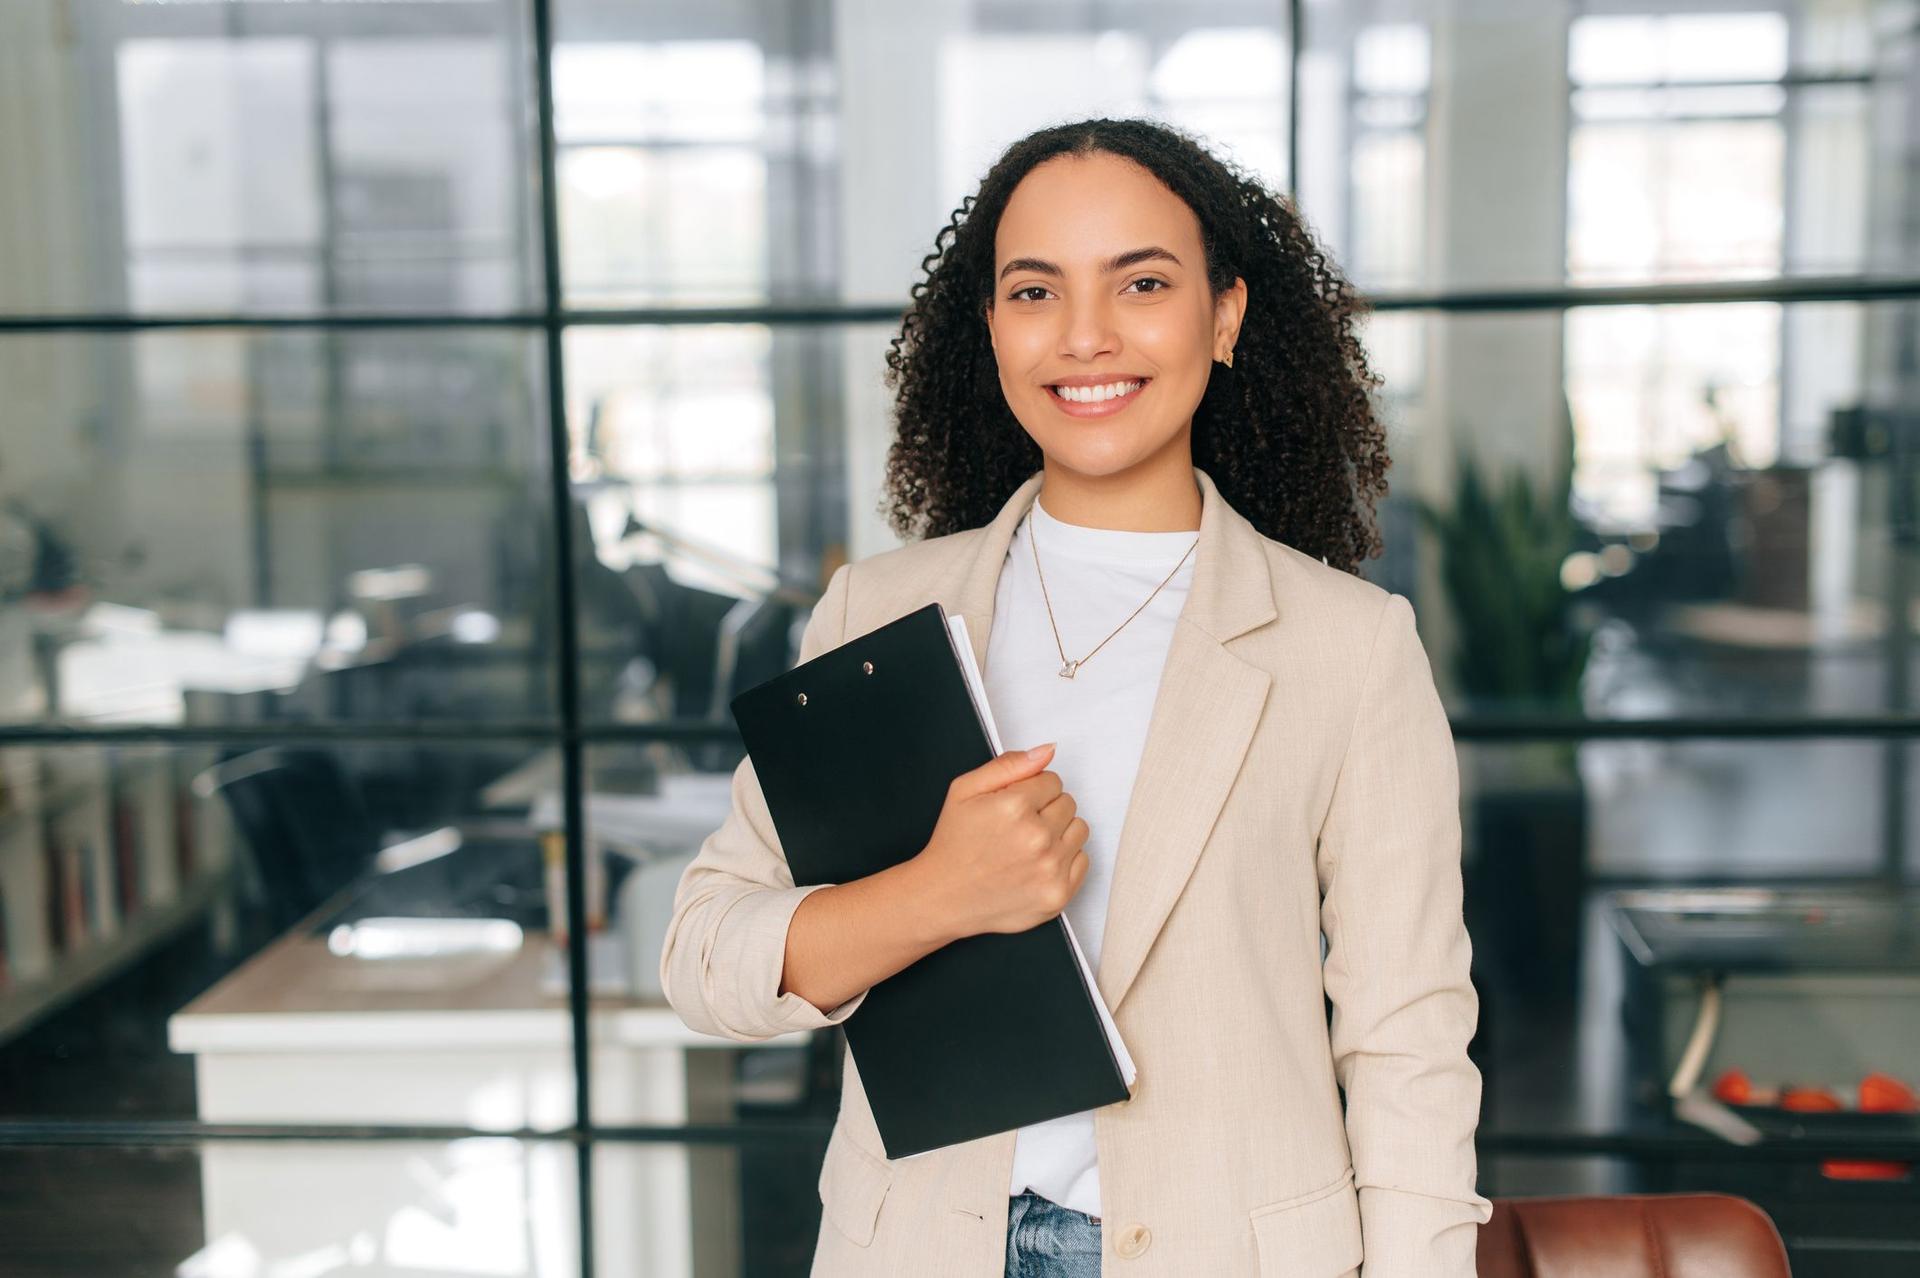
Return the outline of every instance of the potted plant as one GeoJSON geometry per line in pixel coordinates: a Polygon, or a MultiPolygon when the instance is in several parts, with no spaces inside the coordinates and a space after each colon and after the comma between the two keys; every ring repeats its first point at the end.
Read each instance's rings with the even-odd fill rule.
{"type": "MultiPolygon", "coordinates": [[[[1414,502],[1421,525],[1433,535],[1440,557],[1440,577],[1457,630],[1451,666],[1467,710],[1581,715],[1580,688],[1592,641],[1577,615],[1578,593],[1563,581],[1563,568],[1583,537],[1571,511],[1572,431],[1563,400],[1560,453],[1551,482],[1540,492],[1524,467],[1516,466],[1489,480],[1465,448],[1456,449],[1455,483],[1451,503],[1414,502]]],[[[1500,986],[1528,999],[1557,1000],[1573,995],[1577,975],[1586,878],[1586,800],[1572,740],[1543,740],[1485,747],[1473,752],[1468,801],[1467,909],[1500,986]]]]}

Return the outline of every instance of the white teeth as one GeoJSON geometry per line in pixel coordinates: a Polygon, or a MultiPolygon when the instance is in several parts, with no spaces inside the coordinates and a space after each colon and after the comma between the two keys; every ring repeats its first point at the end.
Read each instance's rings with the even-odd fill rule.
{"type": "Polygon", "coordinates": [[[1085,387],[1056,386],[1052,388],[1056,395],[1071,402],[1082,403],[1095,403],[1129,394],[1141,386],[1140,380],[1085,387]]]}

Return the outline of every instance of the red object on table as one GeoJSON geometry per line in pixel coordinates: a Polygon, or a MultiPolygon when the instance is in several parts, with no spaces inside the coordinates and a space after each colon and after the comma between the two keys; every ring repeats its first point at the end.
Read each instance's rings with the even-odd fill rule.
{"type": "Polygon", "coordinates": [[[1712,1093],[1716,1099],[1731,1105],[1744,1105],[1753,1103],[1754,1091],[1751,1079],[1743,1070],[1731,1068],[1722,1072],[1713,1084],[1712,1093]]]}
{"type": "Polygon", "coordinates": [[[1913,1089],[1892,1076],[1873,1071],[1862,1078],[1860,1086],[1858,1108],[1864,1112],[1920,1112],[1920,1101],[1913,1089]]]}
{"type": "MultiPolygon", "coordinates": [[[[1743,1069],[1728,1068],[1719,1075],[1712,1086],[1712,1095],[1723,1103],[1738,1106],[1769,1106],[1788,1112],[1844,1112],[1848,1107],[1832,1089],[1816,1085],[1790,1084],[1777,1090],[1757,1087],[1743,1069]]],[[[1920,1096],[1909,1086],[1892,1075],[1872,1071],[1863,1077],[1858,1088],[1857,1113],[1920,1113],[1920,1096]]],[[[1825,1159],[1820,1162],[1821,1173],[1828,1178],[1847,1180],[1900,1180],[1912,1173],[1911,1161],[1860,1159],[1825,1159]]]]}
{"type": "Polygon", "coordinates": [[[1791,1085],[1783,1089],[1779,1104],[1782,1109],[1799,1112],[1833,1112],[1845,1110],[1845,1106],[1833,1092],[1823,1087],[1808,1085],[1791,1085]]]}
{"type": "MultiPolygon", "coordinates": [[[[1859,1088],[1858,1107],[1859,1112],[1915,1112],[1920,1109],[1920,1100],[1911,1088],[1892,1076],[1877,1072],[1871,1072],[1862,1078],[1859,1088]]],[[[1822,1161],[1822,1174],[1834,1179],[1895,1180],[1905,1178],[1911,1170],[1911,1162],[1891,1160],[1833,1160],[1822,1161]]]]}

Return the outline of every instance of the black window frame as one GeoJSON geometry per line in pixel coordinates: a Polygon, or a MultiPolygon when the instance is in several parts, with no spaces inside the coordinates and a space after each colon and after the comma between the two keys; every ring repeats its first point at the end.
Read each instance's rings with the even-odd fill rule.
{"type": "MultiPolygon", "coordinates": [[[[561,751],[567,899],[573,917],[584,917],[584,752],[591,744],[738,741],[730,727],[704,722],[615,725],[585,721],[579,701],[574,530],[570,522],[564,339],[573,328],[733,324],[781,327],[897,324],[901,306],[815,302],[737,306],[567,307],[560,265],[552,65],[554,0],[525,0],[532,31],[513,50],[533,58],[538,137],[540,305],[535,309],[480,313],[132,314],[0,315],[0,339],[17,334],[111,334],[163,330],[504,329],[540,335],[545,349],[550,534],[554,563],[558,718],[528,722],[299,725],[71,727],[0,723],[0,748],[110,744],[525,741],[561,751]]],[[[316,1125],[208,1123],[196,1120],[38,1120],[0,1117],[0,1146],[176,1146],[228,1140],[421,1141],[478,1137],[569,1142],[577,1151],[580,1270],[594,1274],[592,1156],[599,1141],[712,1145],[818,1144],[831,1128],[824,1120],[776,1124],[603,1125],[592,1119],[585,935],[573,928],[566,946],[576,1117],[569,1127],[509,1130],[437,1125],[316,1125]]],[[[1559,313],[1578,308],[1620,305],[1920,301],[1920,275],[1855,274],[1661,284],[1391,292],[1368,295],[1374,311],[1442,314],[1559,313]]],[[[1516,713],[1469,713],[1450,717],[1456,743],[1490,744],[1550,741],[1869,739],[1902,756],[1920,729],[1920,711],[1843,716],[1695,715],[1621,721],[1516,713]]],[[[1631,1159],[1660,1163],[1705,1157],[1727,1160],[1805,1162],[1825,1158],[1920,1159],[1920,1140],[1855,1138],[1742,1147],[1685,1135],[1511,1130],[1478,1134],[1482,1157],[1631,1159]]],[[[1284,5],[1290,63],[1286,133],[1289,181],[1297,184],[1299,145],[1299,66],[1305,23],[1299,0],[1284,5]]],[[[1896,546],[1911,555],[1920,530],[1904,521],[1892,530],[1896,546]]],[[[1861,77],[1792,76],[1792,83],[1861,82],[1861,77]]],[[[1896,844],[1884,872],[1897,882],[1904,873],[1896,844]]]]}

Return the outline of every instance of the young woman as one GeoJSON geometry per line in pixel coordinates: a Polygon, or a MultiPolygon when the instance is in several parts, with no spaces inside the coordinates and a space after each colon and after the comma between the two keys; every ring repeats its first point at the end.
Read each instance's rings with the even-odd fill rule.
{"type": "Polygon", "coordinates": [[[934,600],[965,616],[1004,740],[1037,743],[954,779],[929,845],[892,869],[852,883],[795,888],[748,760],[734,773],[733,810],[683,876],[660,969],[667,997],[692,1027],[745,1042],[844,1022],[876,983],[957,937],[1024,930],[1066,912],[1139,1071],[1129,1100],[911,1158],[887,1159],[851,1057],[819,1184],[823,1207],[814,1274],[1042,1278],[1106,1274],[1398,1278],[1468,1278],[1490,1202],[1475,1192],[1480,1077],[1466,1054],[1478,1013],[1462,919],[1456,754],[1408,602],[1357,575],[1379,546],[1371,517],[1389,462],[1368,391],[1377,383],[1351,327],[1361,305],[1289,203],[1163,124],[1098,119],[1042,130],[1012,145],[939,235],[888,361],[899,421],[888,465],[889,514],[909,544],[835,570],[805,632],[802,661],[934,600]]]}

